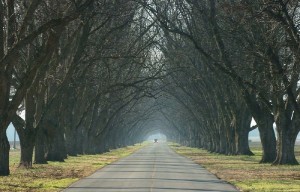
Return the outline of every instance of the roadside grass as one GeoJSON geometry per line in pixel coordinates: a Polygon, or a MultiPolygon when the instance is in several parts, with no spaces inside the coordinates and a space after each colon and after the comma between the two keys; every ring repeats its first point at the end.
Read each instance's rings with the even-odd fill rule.
{"type": "MultiPolygon", "coordinates": [[[[251,143],[251,149],[255,156],[229,156],[210,153],[201,149],[185,147],[172,143],[170,145],[172,149],[178,153],[191,159],[197,163],[200,164],[214,174],[219,178],[232,184],[242,191],[247,192],[279,192],[286,191],[293,192],[300,191],[300,165],[294,166],[285,165],[273,166],[270,164],[259,164],[262,154],[261,146],[257,143],[251,143]]],[[[296,145],[295,150],[297,159],[300,163],[300,145],[296,145]]]]}
{"type": "Polygon", "coordinates": [[[95,172],[97,170],[123,157],[127,156],[148,144],[144,142],[142,145],[138,144],[134,146],[130,146],[123,148],[112,150],[107,153],[96,155],[82,155],[75,157],[69,157],[63,162],[48,162],[48,164],[40,165],[34,164],[32,168],[28,169],[18,168],[18,164],[20,156],[20,150],[15,150],[10,152],[10,168],[11,174],[6,177],[0,177],[0,192],[27,191],[36,192],[47,191],[51,192],[60,191],[67,187],[72,183],[95,172]]]}

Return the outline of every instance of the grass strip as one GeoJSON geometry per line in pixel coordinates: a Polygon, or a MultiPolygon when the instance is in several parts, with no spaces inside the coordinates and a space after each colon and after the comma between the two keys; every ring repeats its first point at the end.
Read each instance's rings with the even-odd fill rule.
{"type": "Polygon", "coordinates": [[[68,186],[72,183],[82,178],[90,175],[99,169],[121,158],[129,155],[148,144],[147,143],[140,144],[134,146],[130,146],[123,148],[116,149],[106,153],[97,155],[82,155],[75,157],[70,156],[63,162],[48,162],[48,164],[40,165],[33,165],[31,169],[18,168],[18,164],[20,157],[20,150],[10,152],[10,165],[11,175],[4,177],[0,177],[0,192],[6,192],[21,191],[39,192],[43,191],[44,192],[49,191],[53,192],[60,191],[68,186]]]}
{"type": "MultiPolygon", "coordinates": [[[[201,149],[182,146],[172,143],[170,145],[173,150],[179,154],[187,157],[200,164],[221,179],[226,181],[234,185],[242,191],[247,192],[279,192],[286,191],[290,192],[295,191],[300,191],[300,165],[294,166],[285,165],[273,166],[270,164],[259,164],[259,160],[261,159],[262,153],[261,147],[256,143],[251,143],[251,149],[255,156],[229,156],[211,153],[201,149]]],[[[298,144],[295,148],[296,156],[297,159],[300,163],[300,147],[298,144]]]]}

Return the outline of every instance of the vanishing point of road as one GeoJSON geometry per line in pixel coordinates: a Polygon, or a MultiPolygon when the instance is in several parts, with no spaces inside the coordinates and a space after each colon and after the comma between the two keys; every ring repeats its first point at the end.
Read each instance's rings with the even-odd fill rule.
{"type": "Polygon", "coordinates": [[[235,187],[225,182],[220,180],[215,176],[199,165],[188,159],[175,153],[164,143],[155,143],[151,145],[139,150],[133,154],[99,170],[90,176],[76,182],[64,191],[67,192],[190,192],[194,191],[221,192],[233,192],[238,191],[235,187]]]}

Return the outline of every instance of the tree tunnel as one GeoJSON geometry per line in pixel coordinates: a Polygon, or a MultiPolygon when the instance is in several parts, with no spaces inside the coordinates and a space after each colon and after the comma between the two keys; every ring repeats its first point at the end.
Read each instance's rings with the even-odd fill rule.
{"type": "Polygon", "coordinates": [[[33,1],[0,1],[0,152],[0,175],[9,175],[9,144],[6,131],[10,123],[14,125],[20,138],[21,148],[20,166],[30,167],[33,163],[45,163],[49,161],[62,161],[70,155],[102,153],[111,149],[141,142],[150,135],[158,131],[165,135],[167,139],[185,145],[204,148],[212,152],[230,155],[252,155],[248,145],[248,133],[258,127],[260,134],[263,151],[261,162],[277,164],[299,164],[295,158],[294,148],[297,136],[300,130],[299,121],[300,117],[299,90],[299,21],[292,18],[299,18],[299,4],[288,1],[284,3],[279,1],[262,4],[258,1],[245,2],[235,1],[215,1],[177,0],[163,1],[159,0],[143,1],[138,0],[98,1],[90,0],[78,1],[33,1]],[[258,123],[255,127],[250,126],[252,117],[258,123]],[[272,124],[276,123],[277,140],[272,124]]]}

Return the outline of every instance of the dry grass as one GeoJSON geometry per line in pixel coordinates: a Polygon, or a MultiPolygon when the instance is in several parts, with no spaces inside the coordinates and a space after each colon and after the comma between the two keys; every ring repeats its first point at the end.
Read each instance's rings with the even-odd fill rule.
{"type": "MultiPolygon", "coordinates": [[[[243,191],[251,192],[264,191],[272,192],[275,191],[279,192],[284,191],[300,191],[300,165],[294,166],[273,166],[269,164],[258,164],[262,154],[260,145],[254,143],[251,148],[255,155],[256,156],[229,156],[221,155],[210,153],[204,150],[194,148],[190,148],[176,145],[172,144],[172,148],[178,153],[182,155],[186,156],[192,159],[197,163],[201,164],[211,172],[221,179],[233,184],[243,191]]],[[[300,163],[300,147],[298,144],[295,149],[296,151],[297,159],[300,163]]]]}
{"type": "Polygon", "coordinates": [[[143,144],[141,145],[131,146],[114,150],[108,153],[97,155],[86,155],[75,157],[70,157],[64,162],[49,162],[49,164],[43,165],[33,165],[33,168],[29,169],[23,169],[17,168],[18,163],[20,155],[20,151],[10,151],[10,168],[11,172],[10,176],[4,177],[0,177],[0,192],[27,191],[33,192],[50,191],[59,191],[65,188],[74,182],[80,179],[89,175],[108,164],[112,163],[120,158],[128,155],[141,148],[147,144],[143,144]]]}

